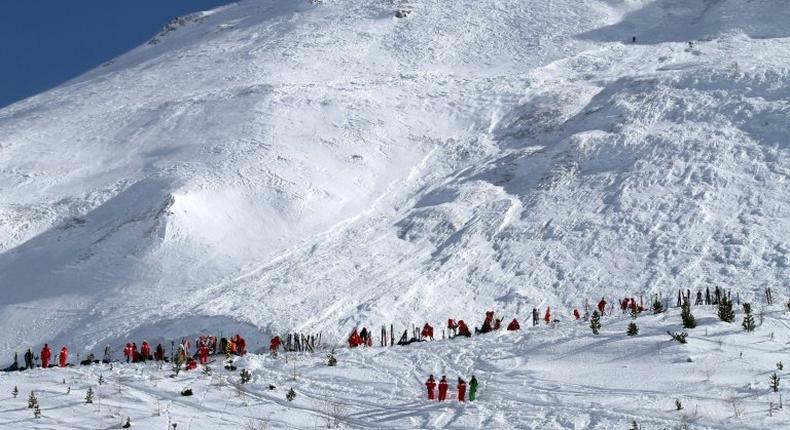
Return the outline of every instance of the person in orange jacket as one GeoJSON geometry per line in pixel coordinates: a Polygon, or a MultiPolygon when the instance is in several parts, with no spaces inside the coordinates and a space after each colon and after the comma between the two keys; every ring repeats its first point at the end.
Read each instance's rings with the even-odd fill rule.
{"type": "Polygon", "coordinates": [[[520,330],[520,325],[515,317],[508,325],[507,328],[508,331],[515,331],[520,330]]]}
{"type": "Polygon", "coordinates": [[[458,335],[460,336],[471,337],[471,333],[468,327],[464,321],[459,319],[458,324],[458,335]]]}
{"type": "Polygon", "coordinates": [[[425,384],[427,388],[428,400],[434,400],[434,390],[436,387],[436,382],[433,375],[431,374],[425,384]]]}
{"type": "Polygon", "coordinates": [[[45,344],[41,352],[41,358],[42,368],[48,368],[49,366],[49,362],[51,358],[51,350],[47,343],[45,344]]]}
{"type": "Polygon", "coordinates": [[[209,348],[206,344],[202,345],[198,348],[198,354],[201,366],[207,364],[209,355],[209,348]]]}
{"type": "Polygon", "coordinates": [[[597,307],[602,316],[604,314],[607,303],[603,297],[599,303],[598,303],[597,307]]]}
{"type": "Polygon", "coordinates": [[[60,351],[59,358],[59,363],[60,367],[66,367],[68,359],[68,350],[66,346],[64,345],[60,351]]]}
{"type": "Polygon", "coordinates": [[[349,337],[348,340],[349,346],[350,348],[354,348],[360,346],[362,342],[361,338],[356,328],[355,328],[352,333],[349,337]]]}
{"type": "Polygon", "coordinates": [[[486,311],[484,321],[479,332],[482,333],[487,333],[493,330],[494,318],[494,311],[486,311]]]}
{"type": "Polygon", "coordinates": [[[426,339],[434,340],[433,329],[433,328],[427,321],[422,329],[421,336],[426,339]]]}
{"type": "Polygon", "coordinates": [[[126,363],[129,363],[131,360],[131,342],[130,344],[128,341],[123,350],[123,356],[125,357],[126,363]]]}
{"type": "Polygon", "coordinates": [[[241,356],[245,355],[247,353],[246,344],[246,340],[238,334],[237,333],[236,338],[237,354],[241,356]]]}
{"type": "Polygon", "coordinates": [[[551,322],[551,316],[550,307],[547,307],[546,313],[545,313],[544,317],[544,321],[547,325],[548,324],[551,322]]]}
{"type": "Polygon", "coordinates": [[[270,340],[270,352],[272,353],[276,353],[281,344],[281,340],[279,336],[276,336],[270,340]]]}
{"type": "Polygon", "coordinates": [[[634,298],[631,298],[628,307],[630,312],[634,313],[638,313],[638,307],[636,302],[634,298]]]}
{"type": "Polygon", "coordinates": [[[453,337],[457,334],[457,330],[458,326],[455,321],[454,319],[448,319],[448,325],[447,323],[448,331],[448,336],[452,338],[453,337]]]}
{"type": "Polygon", "coordinates": [[[151,350],[150,345],[146,342],[148,341],[143,341],[141,346],[140,355],[140,360],[144,362],[148,360],[149,359],[151,354],[151,350]]]}
{"type": "Polygon", "coordinates": [[[449,386],[445,376],[443,375],[438,385],[438,400],[443,402],[446,398],[447,393],[449,386]]]}
{"type": "Polygon", "coordinates": [[[463,379],[459,377],[458,380],[457,390],[458,394],[458,401],[460,402],[464,402],[465,400],[466,388],[466,383],[463,379]]]}

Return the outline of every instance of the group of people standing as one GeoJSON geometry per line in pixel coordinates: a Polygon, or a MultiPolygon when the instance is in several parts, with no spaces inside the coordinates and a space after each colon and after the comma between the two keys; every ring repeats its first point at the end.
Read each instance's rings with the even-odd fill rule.
{"type": "MultiPolygon", "coordinates": [[[[24,355],[25,368],[19,369],[17,358],[15,354],[13,367],[17,368],[13,370],[21,370],[32,369],[36,367],[36,362],[38,358],[33,353],[32,348],[28,348],[24,355]]],[[[52,357],[52,351],[48,344],[45,344],[40,352],[41,368],[49,368],[52,357]]],[[[61,349],[57,357],[57,364],[61,367],[67,367],[69,354],[68,348],[64,345],[61,349]]]]}
{"type": "MultiPolygon", "coordinates": [[[[435,394],[435,390],[438,386],[438,401],[445,401],[446,399],[449,388],[449,384],[445,375],[442,376],[441,380],[437,383],[432,374],[431,374],[425,383],[427,390],[427,394],[428,400],[437,400],[435,394]]],[[[457,398],[459,402],[463,402],[466,400],[467,382],[459,376],[457,384],[457,398]]],[[[469,389],[468,401],[475,401],[477,396],[478,382],[475,376],[473,375],[468,385],[469,389]]]]}
{"type": "Polygon", "coordinates": [[[372,333],[364,326],[360,332],[355,328],[349,337],[348,342],[349,348],[355,348],[361,346],[372,346],[372,333]]]}
{"type": "MultiPolygon", "coordinates": [[[[415,342],[423,342],[429,340],[435,340],[434,328],[430,323],[426,322],[420,331],[416,326],[410,338],[409,335],[409,330],[405,329],[397,343],[392,338],[392,345],[398,345],[405,346],[415,342]]],[[[355,328],[347,339],[349,348],[355,348],[361,346],[372,346],[373,342],[373,334],[364,326],[361,331],[355,328]]],[[[467,324],[464,320],[457,320],[450,318],[447,323],[448,335],[451,339],[459,336],[464,337],[472,337],[472,332],[467,324]]],[[[503,318],[495,318],[494,311],[487,311],[481,327],[475,327],[474,330],[476,335],[482,334],[501,329],[503,318]]],[[[507,326],[507,331],[513,331],[520,330],[520,324],[515,317],[507,326]]],[[[381,339],[381,345],[385,346],[387,342],[387,330],[382,326],[381,339]]],[[[444,330],[441,337],[444,338],[444,330]]]]}
{"type": "MultiPolygon", "coordinates": [[[[185,364],[187,370],[196,368],[198,362],[204,365],[208,363],[209,356],[218,353],[224,353],[228,356],[233,355],[244,355],[247,351],[246,341],[241,335],[237,334],[229,339],[222,338],[218,349],[217,337],[213,336],[201,336],[196,339],[196,350],[192,351],[192,341],[185,337],[177,347],[173,346],[172,356],[166,356],[165,348],[160,342],[153,351],[150,344],[144,340],[138,349],[137,342],[127,342],[122,350],[123,360],[127,363],[137,363],[149,361],[164,362],[172,361],[178,364],[185,364]]],[[[47,343],[41,348],[40,355],[35,355],[31,347],[23,355],[24,367],[19,365],[17,354],[14,354],[14,363],[2,371],[30,370],[37,367],[46,368],[53,367],[53,352],[47,343]]],[[[82,365],[89,365],[101,362],[110,363],[114,361],[111,346],[107,345],[104,350],[104,356],[102,360],[95,359],[94,353],[90,353],[78,363],[82,365]]],[[[69,367],[69,349],[64,345],[57,356],[57,366],[62,367],[69,367]]]]}

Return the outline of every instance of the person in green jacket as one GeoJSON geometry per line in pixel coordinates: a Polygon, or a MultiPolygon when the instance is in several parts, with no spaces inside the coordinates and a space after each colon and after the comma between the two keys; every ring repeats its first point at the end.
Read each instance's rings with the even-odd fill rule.
{"type": "Polygon", "coordinates": [[[475,401],[476,397],[476,394],[478,386],[478,382],[474,375],[473,375],[469,383],[470,390],[469,393],[469,401],[475,401]]]}

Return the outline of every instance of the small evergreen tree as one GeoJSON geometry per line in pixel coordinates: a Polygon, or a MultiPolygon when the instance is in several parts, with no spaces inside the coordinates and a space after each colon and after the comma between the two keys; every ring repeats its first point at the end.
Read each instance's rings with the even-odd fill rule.
{"type": "Polygon", "coordinates": [[[251,380],[252,376],[252,375],[250,371],[246,369],[242,369],[240,373],[241,383],[241,384],[245,384],[249,382],[251,380]]]}
{"type": "Polygon", "coordinates": [[[330,352],[327,357],[328,361],[328,366],[333,367],[337,365],[337,359],[335,355],[335,352],[334,347],[330,352]]]}
{"type": "Polygon", "coordinates": [[[783,364],[780,360],[776,365],[778,370],[781,371],[783,370],[783,364]]]}
{"type": "Polygon", "coordinates": [[[41,411],[39,403],[38,405],[37,403],[33,409],[34,414],[34,418],[36,418],[37,419],[41,417],[41,411]]]}
{"type": "Polygon", "coordinates": [[[13,398],[17,398],[19,391],[17,386],[16,385],[13,387],[12,394],[13,398]]]}
{"type": "Polygon", "coordinates": [[[628,326],[627,333],[628,336],[634,336],[638,335],[639,331],[638,327],[635,322],[632,321],[628,326]]]}
{"type": "Polygon", "coordinates": [[[85,403],[87,404],[91,404],[93,403],[94,393],[92,389],[92,387],[89,387],[86,393],[85,399],[85,403]]]}
{"type": "Polygon", "coordinates": [[[659,300],[658,296],[656,296],[653,303],[653,310],[654,314],[659,314],[663,312],[664,312],[664,307],[660,300],[659,300]]]}
{"type": "Polygon", "coordinates": [[[774,392],[778,392],[780,380],[780,378],[775,372],[770,376],[769,380],[769,384],[773,391],[774,392]]]}
{"type": "Polygon", "coordinates": [[[290,388],[286,395],[286,398],[289,402],[294,400],[296,397],[296,393],[294,389],[292,388],[290,388]]]}
{"type": "Polygon", "coordinates": [[[687,339],[687,332],[677,332],[675,333],[667,331],[667,332],[673,339],[682,344],[686,344],[687,342],[686,337],[687,339]]]}
{"type": "Polygon", "coordinates": [[[685,298],[681,306],[681,316],[683,323],[683,327],[687,329],[691,329],[696,327],[696,320],[691,312],[689,300],[685,298]]]}
{"type": "Polygon", "coordinates": [[[104,380],[103,375],[100,374],[98,378],[98,385],[102,385],[104,382],[104,380]]]}
{"type": "Polygon", "coordinates": [[[755,322],[753,317],[750,303],[743,303],[743,309],[745,314],[744,319],[742,325],[744,329],[748,332],[752,332],[755,328],[755,322]]]}
{"type": "Polygon", "coordinates": [[[600,315],[598,311],[596,310],[592,313],[591,319],[590,326],[592,330],[593,334],[597,335],[598,334],[601,327],[600,319],[600,315]]]}
{"type": "Polygon", "coordinates": [[[679,399],[675,399],[675,406],[678,411],[682,410],[683,408],[681,401],[679,399]]]}
{"type": "Polygon", "coordinates": [[[70,386],[68,386],[66,391],[66,395],[70,394],[71,388],[70,390],[70,386]]]}
{"type": "Polygon", "coordinates": [[[632,425],[629,430],[642,430],[636,421],[637,420],[632,420],[632,425]]]}
{"type": "Polygon", "coordinates": [[[719,318],[723,321],[730,323],[734,322],[735,316],[733,309],[733,305],[731,300],[725,296],[720,301],[718,305],[717,312],[719,318]]]}
{"type": "Polygon", "coordinates": [[[36,405],[38,405],[38,401],[34,391],[31,391],[28,401],[28,408],[32,409],[35,408],[36,405]]]}

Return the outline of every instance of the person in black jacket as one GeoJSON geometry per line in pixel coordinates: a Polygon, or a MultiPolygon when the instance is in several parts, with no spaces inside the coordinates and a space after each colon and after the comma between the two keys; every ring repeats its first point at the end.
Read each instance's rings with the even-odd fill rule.
{"type": "Polygon", "coordinates": [[[24,355],[25,365],[25,369],[32,369],[35,367],[34,360],[34,355],[31,348],[30,347],[24,355]]]}

